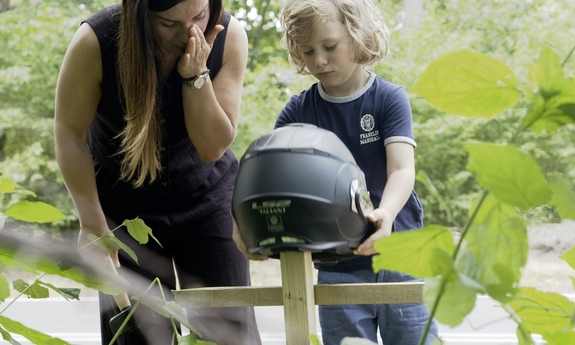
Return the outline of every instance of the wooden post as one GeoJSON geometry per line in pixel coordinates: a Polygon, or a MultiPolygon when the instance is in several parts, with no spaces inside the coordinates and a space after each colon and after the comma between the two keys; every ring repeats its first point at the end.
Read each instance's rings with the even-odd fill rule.
{"type": "Polygon", "coordinates": [[[203,308],[253,306],[283,306],[284,310],[286,337],[286,345],[300,345],[309,344],[309,334],[317,334],[316,327],[315,305],[364,304],[382,304],[419,303],[423,302],[423,282],[354,284],[318,285],[313,285],[313,278],[312,257],[310,252],[286,251],[280,253],[282,282],[282,287],[217,287],[174,290],[175,302],[184,308],[203,308]]]}
{"type": "Polygon", "coordinates": [[[310,252],[288,251],[280,252],[282,283],[282,291],[286,332],[286,345],[301,345],[310,343],[309,338],[309,334],[316,334],[316,324],[312,260],[310,252]]]}

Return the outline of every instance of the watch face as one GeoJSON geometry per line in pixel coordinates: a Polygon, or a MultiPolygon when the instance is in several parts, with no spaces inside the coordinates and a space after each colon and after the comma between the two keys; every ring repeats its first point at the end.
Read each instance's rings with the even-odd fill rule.
{"type": "Polygon", "coordinates": [[[201,89],[204,85],[206,82],[206,76],[202,76],[204,75],[201,76],[195,80],[193,86],[197,89],[201,89]]]}

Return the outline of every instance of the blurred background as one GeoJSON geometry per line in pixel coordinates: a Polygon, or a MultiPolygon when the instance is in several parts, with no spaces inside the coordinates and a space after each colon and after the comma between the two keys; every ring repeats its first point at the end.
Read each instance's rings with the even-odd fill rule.
{"type": "MultiPolygon", "coordinates": [[[[47,233],[57,239],[74,238],[79,226],[77,216],[59,173],[54,156],[53,142],[54,93],[59,68],[68,44],[81,22],[99,9],[116,2],[104,0],[0,0],[0,176],[13,180],[20,189],[34,192],[39,200],[54,206],[66,216],[64,220],[41,226],[7,219],[4,227],[13,231],[38,235],[47,233]]],[[[445,54],[464,49],[486,54],[503,62],[515,72],[521,88],[529,83],[529,67],[535,64],[542,48],[550,45],[564,63],[563,67],[567,77],[574,78],[575,56],[568,59],[575,44],[575,8],[570,0],[376,0],[391,34],[391,52],[385,61],[373,67],[373,72],[410,90],[429,63],[445,54]]],[[[525,99],[518,106],[492,118],[471,118],[442,113],[430,106],[425,99],[410,94],[413,113],[417,171],[426,173],[435,186],[436,192],[418,182],[415,187],[424,207],[426,224],[439,224],[454,229],[465,222],[471,201],[479,193],[472,174],[465,169],[468,157],[463,145],[469,141],[506,142],[512,135],[511,128],[526,111],[525,99]]],[[[250,49],[238,135],[232,149],[239,158],[252,141],[273,129],[275,119],[289,98],[307,88],[314,81],[311,77],[296,76],[280,43],[282,33],[278,23],[281,0],[224,0],[226,8],[242,23],[249,37],[250,49]]],[[[575,178],[575,126],[566,125],[550,135],[528,132],[518,138],[517,145],[536,159],[544,172],[561,172],[573,186],[575,178]]],[[[532,227],[560,220],[551,207],[543,206],[531,210],[524,215],[532,227]]],[[[0,213],[16,202],[31,197],[25,193],[0,193],[0,213]]],[[[269,266],[276,272],[275,264],[254,265],[256,271],[263,272],[269,266]]]]}

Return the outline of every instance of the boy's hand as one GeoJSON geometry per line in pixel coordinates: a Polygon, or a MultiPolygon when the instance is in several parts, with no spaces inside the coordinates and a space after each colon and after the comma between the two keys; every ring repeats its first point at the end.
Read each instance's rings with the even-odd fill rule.
{"type": "Polygon", "coordinates": [[[375,232],[359,246],[354,251],[354,255],[363,255],[367,256],[372,255],[377,253],[373,245],[376,241],[383,237],[391,235],[393,218],[388,215],[385,209],[377,208],[367,216],[368,220],[374,223],[375,227],[375,232]]]}
{"type": "Polygon", "coordinates": [[[250,260],[260,261],[264,261],[268,259],[268,258],[269,257],[258,254],[252,254],[248,252],[247,248],[239,230],[239,228],[234,218],[232,216],[233,222],[233,234],[232,236],[235,243],[238,248],[242,253],[244,256],[250,260]]]}

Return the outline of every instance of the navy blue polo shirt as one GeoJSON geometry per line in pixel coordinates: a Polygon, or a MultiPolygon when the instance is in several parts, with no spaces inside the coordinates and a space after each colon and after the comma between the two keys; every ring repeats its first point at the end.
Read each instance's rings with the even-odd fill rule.
{"type": "MultiPolygon", "coordinates": [[[[365,174],[367,187],[375,208],[379,205],[384,187],[387,181],[386,167],[387,163],[385,145],[395,142],[404,142],[416,146],[413,136],[411,107],[405,89],[371,73],[367,84],[353,95],[342,97],[333,97],[325,93],[320,83],[316,83],[307,90],[292,97],[280,114],[276,122],[275,128],[292,123],[308,123],[334,132],[346,145],[354,157],[358,165],[365,174]]],[[[417,195],[413,192],[393,223],[393,231],[420,229],[423,225],[423,210],[417,195]]],[[[334,271],[346,271],[371,267],[371,257],[359,257],[342,261],[335,265],[320,264],[316,265],[319,269],[334,271]]]]}

